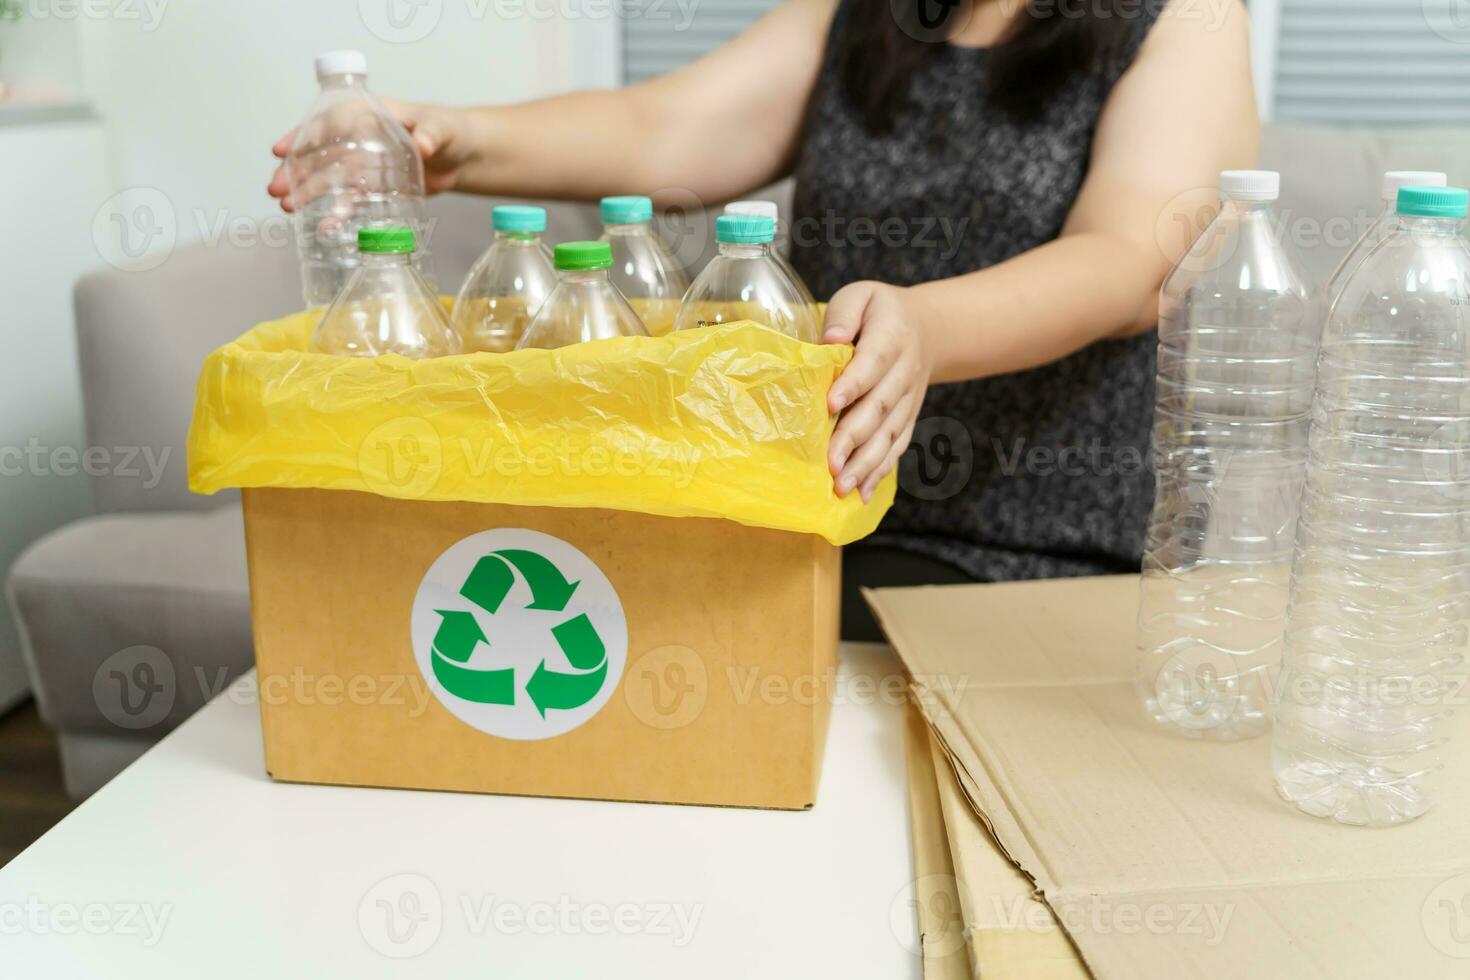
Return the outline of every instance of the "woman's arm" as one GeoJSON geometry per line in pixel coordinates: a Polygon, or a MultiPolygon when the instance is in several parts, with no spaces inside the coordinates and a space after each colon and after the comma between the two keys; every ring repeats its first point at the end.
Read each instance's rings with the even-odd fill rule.
{"type": "MultiPolygon", "coordinates": [[[[389,102],[419,143],[431,193],[449,190],[524,197],[588,199],[619,193],[676,190],[713,204],[771,182],[789,170],[806,105],[818,72],[836,0],[787,0],[729,43],[677,71],[621,90],[580,92],[508,106],[464,108],[389,102]]],[[[284,170],[277,169],[268,190],[289,208],[284,170]]],[[[272,148],[279,159],[289,152],[291,133],[272,148]]]]}
{"type": "Polygon", "coordinates": [[[857,489],[867,498],[907,447],[927,384],[1014,372],[1051,362],[1096,341],[1146,330],[1156,322],[1158,288],[1188,243],[1177,228],[1213,204],[1219,170],[1253,166],[1260,136],[1250,72],[1246,15],[1234,2],[1219,25],[1207,21],[1198,5],[1175,1],[1155,25],[1134,63],[1110,93],[1094,137],[1089,171],[1059,239],[982,271],[907,288],[869,282],[853,284],[836,293],[828,309],[826,342],[857,342],[857,355],[829,393],[829,410],[846,411],[833,436],[828,459],[840,495],[857,489]]]}

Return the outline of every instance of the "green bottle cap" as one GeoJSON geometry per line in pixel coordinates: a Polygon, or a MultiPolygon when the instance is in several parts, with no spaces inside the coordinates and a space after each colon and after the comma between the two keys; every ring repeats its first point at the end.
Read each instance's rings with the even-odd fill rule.
{"type": "Polygon", "coordinates": [[[1453,187],[1407,186],[1398,190],[1396,211],[1399,215],[1446,218],[1464,218],[1467,213],[1467,205],[1470,201],[1470,193],[1465,189],[1453,187]]]}
{"type": "Polygon", "coordinates": [[[492,208],[493,229],[498,232],[542,233],[546,230],[547,212],[543,207],[519,205],[503,205],[492,208]]]}
{"type": "Polygon", "coordinates": [[[724,214],[716,218],[716,238],[719,243],[770,243],[774,240],[775,223],[770,217],[744,214],[724,214]]]}
{"type": "Polygon", "coordinates": [[[563,271],[573,271],[609,268],[612,263],[610,243],[602,242],[582,241],[556,244],[554,251],[555,269],[563,271]]]}
{"type": "Polygon", "coordinates": [[[614,196],[602,198],[600,204],[601,221],[605,224],[622,224],[652,221],[653,213],[651,198],[644,196],[614,196]]]}
{"type": "Polygon", "coordinates": [[[411,228],[403,226],[387,226],[383,227],[363,227],[358,230],[358,247],[360,252],[374,254],[390,254],[413,253],[416,248],[414,232],[411,228]]]}

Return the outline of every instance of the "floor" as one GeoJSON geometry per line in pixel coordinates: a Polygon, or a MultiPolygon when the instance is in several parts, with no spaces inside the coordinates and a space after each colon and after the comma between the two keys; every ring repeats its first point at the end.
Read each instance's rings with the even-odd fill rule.
{"type": "Polygon", "coordinates": [[[73,807],[64,790],[54,734],[41,722],[34,701],[27,701],[0,716],[0,866],[4,865],[63,818],[73,807]]]}

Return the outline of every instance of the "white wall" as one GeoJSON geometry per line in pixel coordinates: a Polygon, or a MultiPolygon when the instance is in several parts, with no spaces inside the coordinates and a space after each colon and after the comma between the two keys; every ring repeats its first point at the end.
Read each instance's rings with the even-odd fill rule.
{"type": "Polygon", "coordinates": [[[554,12],[579,5],[543,0],[134,0],[118,10],[144,11],[139,17],[78,20],[83,86],[104,119],[114,190],[151,186],[165,193],[179,217],[179,241],[201,237],[197,217],[261,217],[278,213],[263,191],[274,164],[268,147],[304,114],[316,92],[311,58],[324,49],[349,47],[367,52],[370,88],[400,98],[465,104],[513,101],[587,86],[611,86],[618,79],[619,24],[610,16],[567,19],[554,12]],[[162,9],[155,19],[147,15],[146,1],[162,9]]]}

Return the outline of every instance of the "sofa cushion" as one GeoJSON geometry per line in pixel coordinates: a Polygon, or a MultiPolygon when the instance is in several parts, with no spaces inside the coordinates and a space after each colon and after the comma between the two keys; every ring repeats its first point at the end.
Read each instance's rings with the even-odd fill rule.
{"type": "Polygon", "coordinates": [[[37,540],[12,566],[8,587],[43,717],[55,727],[68,731],[161,736],[217,693],[228,680],[252,665],[253,655],[241,513],[237,505],[211,511],[96,516],[76,522],[37,540]]]}

